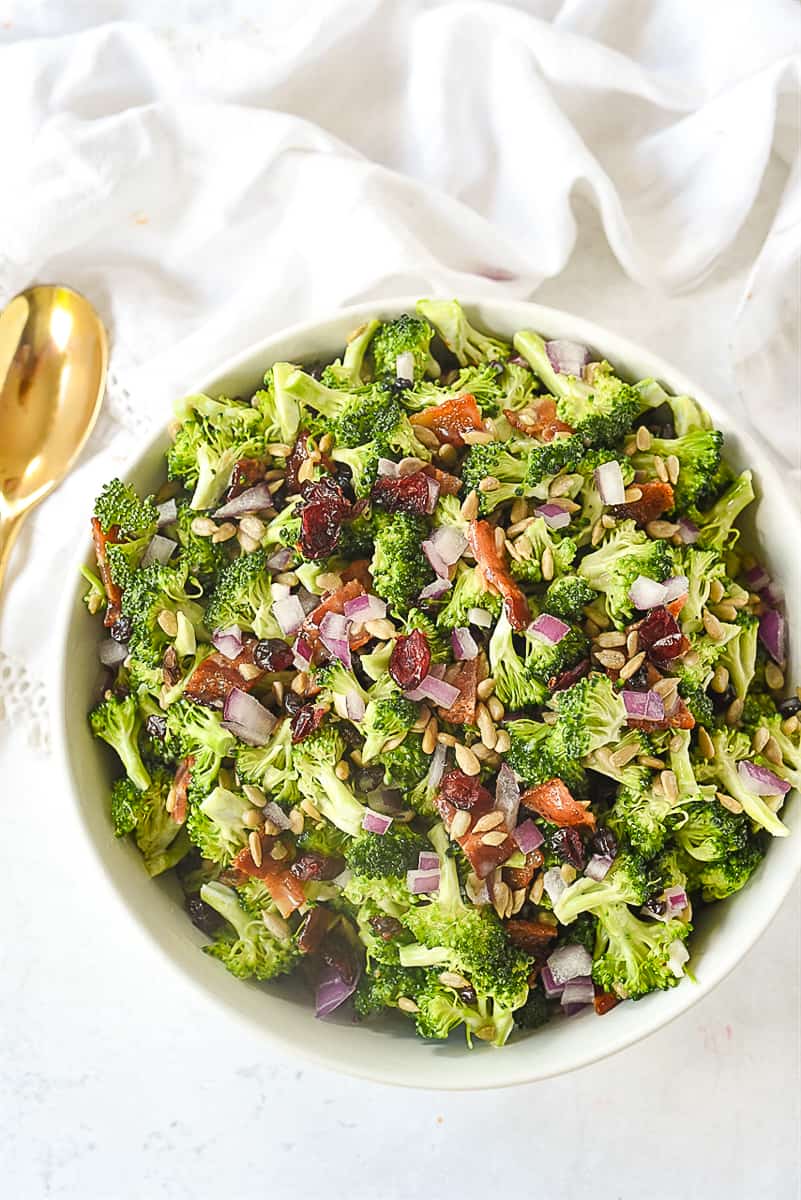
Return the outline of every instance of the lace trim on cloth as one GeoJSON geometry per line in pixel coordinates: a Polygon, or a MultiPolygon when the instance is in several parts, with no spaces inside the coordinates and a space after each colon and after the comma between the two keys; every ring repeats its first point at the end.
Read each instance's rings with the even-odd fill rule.
{"type": "Polygon", "coordinates": [[[43,680],[31,675],[22,661],[0,649],[0,722],[16,728],[24,727],[27,743],[34,749],[49,751],[50,745],[51,710],[47,688],[43,680]]]}

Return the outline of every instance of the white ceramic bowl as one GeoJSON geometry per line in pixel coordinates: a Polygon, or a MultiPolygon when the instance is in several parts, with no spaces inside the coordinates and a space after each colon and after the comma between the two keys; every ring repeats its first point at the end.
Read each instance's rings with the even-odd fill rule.
{"type": "MultiPolygon", "coordinates": [[[[221,1022],[234,1015],[287,1053],[303,1055],[333,1069],[385,1083],[439,1089],[475,1089],[519,1084],[565,1072],[605,1057],[641,1039],[688,1009],[726,976],[766,928],[792,885],[801,864],[801,804],[794,794],[783,813],[794,836],[773,842],[766,861],[740,895],[705,911],[692,938],[692,967],[698,982],[683,981],[676,989],[619,1006],[601,1019],[591,1012],[552,1024],[501,1049],[479,1044],[471,1053],[457,1035],[444,1045],[420,1042],[404,1022],[388,1019],[356,1026],[343,1021],[316,1021],[306,995],[296,984],[262,985],[238,981],[200,950],[204,940],[185,915],[175,881],[148,879],[135,847],[113,837],[107,807],[109,784],[118,767],[110,751],[90,737],[86,718],[97,684],[96,651],[99,627],[82,606],[78,567],[90,558],[87,538],[68,581],[61,628],[62,657],[56,739],[69,783],[75,817],[89,839],[105,878],[165,956],[164,969],[180,969],[189,985],[202,989],[219,1003],[221,1022]]],[[[785,585],[790,627],[801,630],[801,591],[790,566],[801,544],[800,519],[760,446],[733,426],[725,408],[659,358],[605,330],[566,313],[523,302],[484,301],[464,304],[475,323],[503,335],[525,328],[591,345],[632,379],[654,376],[673,392],[696,395],[726,435],[726,453],[736,467],[753,468],[759,497],[751,518],[760,553],[774,578],[785,585]]],[[[413,297],[354,306],[327,320],[295,327],[266,340],[223,365],[214,376],[198,381],[197,390],[245,395],[257,387],[266,367],[277,360],[308,362],[340,351],[347,333],[369,315],[391,317],[414,307],[413,297]]],[[[166,432],[146,444],[126,475],[141,491],[155,490],[163,478],[166,432]]],[[[800,638],[794,638],[788,678],[798,680],[800,638]]]]}

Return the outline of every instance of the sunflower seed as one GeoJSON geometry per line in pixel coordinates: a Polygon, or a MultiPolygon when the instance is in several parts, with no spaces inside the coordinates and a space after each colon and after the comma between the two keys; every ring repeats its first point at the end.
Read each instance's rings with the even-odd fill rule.
{"type": "Polygon", "coordinates": [[[618,670],[622,668],[626,661],[625,657],[620,651],[614,650],[601,650],[595,653],[595,657],[599,664],[610,670],[618,670]]]}
{"type": "Polygon", "coordinates": [[[642,489],[636,486],[631,486],[625,489],[624,497],[625,503],[633,503],[642,499],[642,489]]]}
{"type": "Polygon", "coordinates": [[[646,426],[640,425],[636,432],[636,448],[641,451],[647,451],[651,445],[651,436],[650,432],[646,426]]]}
{"type": "Polygon", "coordinates": [[[206,517],[199,516],[193,519],[190,526],[191,531],[198,536],[211,536],[216,532],[218,527],[214,521],[206,517]]]}
{"type": "Polygon", "coordinates": [[[625,644],[626,638],[624,633],[616,631],[609,631],[598,634],[597,643],[600,648],[611,648],[620,647],[625,644]]]}
{"type": "Polygon", "coordinates": [[[726,793],[721,792],[717,792],[716,797],[723,807],[734,813],[740,813],[744,810],[741,803],[726,793]]]}
{"type": "Polygon", "coordinates": [[[411,998],[404,996],[400,996],[397,1001],[397,1007],[402,1011],[409,1013],[417,1013],[419,1009],[416,1003],[411,998]]]}
{"type": "Polygon", "coordinates": [[[753,738],[753,748],[755,753],[761,753],[767,744],[770,738],[770,732],[766,727],[762,726],[755,731],[753,738]]]}
{"type": "Polygon", "coordinates": [[[454,815],[450,828],[450,834],[453,839],[459,839],[467,833],[470,827],[470,816],[468,812],[463,810],[458,810],[454,815]]]}
{"type": "Polygon", "coordinates": [[[775,765],[781,765],[783,760],[780,748],[775,738],[771,734],[764,748],[764,755],[769,761],[775,765]]]}
{"type": "Polygon", "coordinates": [[[722,600],[725,593],[724,586],[718,579],[714,579],[711,584],[709,593],[710,599],[713,603],[717,603],[722,600]]]}
{"type": "Polygon", "coordinates": [[[680,462],[676,455],[670,454],[665,461],[669,480],[671,484],[675,485],[678,479],[680,471],[680,462]]]}
{"type": "MultiPolygon", "coordinates": [[[[507,907],[511,905],[511,890],[505,882],[502,881],[495,884],[493,891],[493,905],[499,917],[503,918],[505,916],[507,907]]],[[[485,836],[492,837],[492,833],[485,836]]]]}
{"type": "Polygon", "coordinates": [[[663,520],[651,520],[646,525],[646,530],[651,537],[655,539],[665,539],[670,538],[678,531],[678,526],[670,522],[663,520]]]}
{"type": "Polygon", "coordinates": [[[495,687],[495,682],[494,678],[490,676],[481,681],[477,686],[477,695],[480,700],[485,700],[490,697],[495,687]]]}
{"type": "Polygon", "coordinates": [[[713,691],[719,694],[725,694],[729,685],[729,672],[727,668],[719,663],[714,672],[710,685],[713,691]]]}
{"type": "Polygon", "coordinates": [[[468,981],[461,975],[447,970],[440,973],[438,977],[439,981],[444,985],[457,989],[462,989],[470,986],[468,981]]]}
{"type": "Polygon", "coordinates": [[[491,750],[494,749],[497,736],[497,732],[487,707],[483,703],[479,703],[476,712],[476,722],[481,736],[481,740],[485,747],[491,750]]]}
{"type": "Polygon", "coordinates": [[[637,756],[639,749],[638,743],[632,743],[631,745],[623,747],[612,753],[609,757],[610,763],[619,770],[623,768],[637,756]]]}
{"type": "Polygon", "coordinates": [[[504,843],[508,836],[506,830],[494,830],[484,834],[481,839],[482,844],[490,846],[498,846],[504,843]]]}
{"type": "Polygon", "coordinates": [[[661,772],[660,778],[665,795],[673,805],[678,799],[679,795],[676,777],[672,770],[666,769],[661,772]]]}
{"type": "Polygon", "coordinates": [[[654,468],[659,479],[663,482],[668,482],[669,478],[667,468],[665,463],[661,456],[655,454],[654,459],[654,468]]]}
{"type": "Polygon", "coordinates": [[[715,641],[721,641],[724,635],[724,632],[719,620],[708,609],[704,609],[702,615],[703,624],[706,631],[710,638],[715,641]]]}
{"type": "Polygon", "coordinates": [[[505,754],[510,749],[511,741],[508,733],[504,730],[500,730],[498,733],[495,746],[495,752],[498,754],[505,754]]]}
{"type": "Polygon", "coordinates": [[[503,823],[504,818],[502,812],[495,810],[486,814],[477,820],[472,831],[478,833],[488,832],[503,823]]]}
{"type": "Polygon", "coordinates": [[[768,662],[765,669],[765,681],[770,689],[776,691],[783,689],[785,681],[784,673],[776,663],[768,662]]]}
{"type": "Polygon", "coordinates": [[[619,677],[620,681],[625,681],[635,674],[643,664],[646,652],[642,651],[629,660],[620,670],[619,677]]]}
{"type": "Polygon", "coordinates": [[[486,493],[497,490],[500,486],[500,482],[495,476],[487,476],[479,482],[479,491],[486,493]]]}
{"type": "Polygon", "coordinates": [[[656,770],[660,771],[665,768],[665,764],[663,760],[651,755],[645,754],[639,756],[637,759],[638,764],[656,770]]]}
{"type": "Polygon", "coordinates": [[[478,775],[480,771],[480,763],[478,759],[471,749],[461,744],[456,744],[454,750],[456,761],[458,765],[465,774],[471,776],[478,775]]]}
{"type": "Polygon", "coordinates": [[[736,620],[737,616],[737,609],[732,603],[722,603],[716,606],[715,611],[716,615],[723,621],[732,622],[736,620]]]}
{"type": "Polygon", "coordinates": [[[178,630],[178,624],[176,614],[168,609],[164,609],[159,612],[157,622],[159,626],[168,637],[176,637],[178,630]]]}
{"type": "Polygon", "coordinates": [[[215,544],[223,543],[236,536],[237,528],[232,522],[225,522],[218,527],[211,537],[211,541],[215,544]]]}
{"type": "Polygon", "coordinates": [[[248,835],[248,844],[251,856],[256,867],[262,866],[262,844],[259,835],[254,831],[248,835]]]}
{"type": "Polygon", "coordinates": [[[264,536],[265,528],[264,524],[256,515],[250,514],[243,517],[240,521],[240,529],[250,537],[258,541],[264,536]]]}
{"type": "Polygon", "coordinates": [[[701,726],[698,730],[698,747],[704,758],[711,759],[715,757],[715,748],[709,734],[705,728],[701,726]]]}
{"type": "Polygon", "coordinates": [[[744,704],[743,699],[739,697],[733,700],[726,711],[725,718],[728,725],[736,725],[739,721],[742,715],[744,704]]]}
{"type": "Polygon", "coordinates": [[[552,580],[554,576],[555,568],[553,553],[550,547],[546,547],[541,557],[541,571],[543,580],[548,581],[552,580]]]}

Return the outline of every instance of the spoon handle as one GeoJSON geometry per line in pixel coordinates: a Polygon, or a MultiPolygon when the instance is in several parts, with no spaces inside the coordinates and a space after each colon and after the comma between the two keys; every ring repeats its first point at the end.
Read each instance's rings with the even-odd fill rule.
{"type": "Polygon", "coordinates": [[[2,590],[3,580],[11,549],[17,534],[22,524],[25,515],[24,511],[8,516],[0,516],[0,590],[2,590]]]}

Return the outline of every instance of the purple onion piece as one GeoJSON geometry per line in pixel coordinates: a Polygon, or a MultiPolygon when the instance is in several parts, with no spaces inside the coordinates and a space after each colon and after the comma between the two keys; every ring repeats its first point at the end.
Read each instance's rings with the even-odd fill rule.
{"type": "Polygon", "coordinates": [[[223,726],[231,731],[241,740],[252,746],[261,746],[266,744],[275,725],[277,718],[254,697],[236,687],[231,689],[226,698],[223,711],[223,726]]]}
{"type": "Polygon", "coordinates": [[[464,627],[454,628],[451,636],[452,646],[454,657],[457,661],[465,661],[475,659],[478,655],[479,651],[479,647],[468,628],[464,627]]]}
{"type": "Polygon", "coordinates": [[[349,981],[344,978],[340,968],[334,963],[324,963],[322,967],[317,980],[315,1002],[315,1016],[321,1019],[327,1016],[343,1004],[354,992],[358,983],[358,972],[354,971],[353,979],[349,981]]]}
{"type": "Polygon", "coordinates": [[[548,613],[541,613],[528,627],[526,632],[551,645],[557,645],[570,631],[570,626],[558,618],[548,613]]]}
{"type": "Polygon", "coordinates": [[[273,498],[267,482],[260,482],[244,491],[234,498],[223,505],[214,512],[213,517],[226,519],[239,517],[266,509],[272,506],[273,498]]]}
{"type": "Polygon", "coordinates": [[[784,665],[786,656],[785,621],[783,615],[774,609],[767,609],[760,618],[758,636],[771,658],[780,666],[784,665]]]}
{"type": "Polygon", "coordinates": [[[512,837],[522,853],[527,854],[538,848],[544,841],[544,836],[539,828],[532,819],[528,818],[515,828],[512,833],[512,837]]]}

